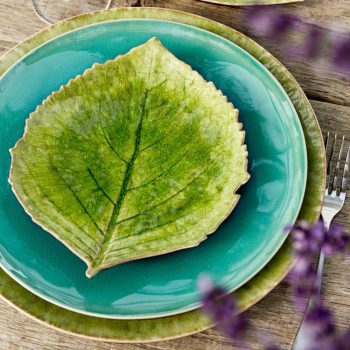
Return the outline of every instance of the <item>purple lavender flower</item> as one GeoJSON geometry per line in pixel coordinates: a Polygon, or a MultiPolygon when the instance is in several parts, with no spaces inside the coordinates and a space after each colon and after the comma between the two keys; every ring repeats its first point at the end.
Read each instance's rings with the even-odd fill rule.
{"type": "MultiPolygon", "coordinates": [[[[344,234],[341,225],[332,225],[329,230],[326,229],[322,220],[320,220],[314,225],[310,225],[306,222],[300,222],[295,225],[286,228],[286,232],[290,232],[290,236],[294,247],[296,258],[296,262],[289,279],[293,287],[296,300],[306,299],[317,292],[315,285],[316,271],[312,263],[312,259],[313,255],[323,249],[326,255],[330,255],[339,252],[343,252],[346,246],[349,241],[349,237],[344,234]]],[[[202,294],[202,302],[203,310],[218,324],[220,328],[229,339],[244,346],[244,337],[249,325],[247,319],[242,316],[237,314],[237,306],[234,297],[223,288],[215,285],[209,276],[203,275],[198,279],[198,286],[202,294]]],[[[313,347],[309,350],[342,350],[349,349],[350,339],[350,330],[340,337],[336,336],[332,312],[327,308],[319,297],[318,301],[314,303],[306,317],[311,336],[314,342],[313,347]]],[[[278,347],[273,343],[269,337],[262,336],[262,340],[265,350],[278,350],[278,347]]]]}
{"type": "Polygon", "coordinates": [[[202,305],[203,311],[207,313],[212,318],[215,323],[217,323],[226,336],[233,341],[237,341],[241,343],[244,339],[245,333],[248,327],[248,321],[241,315],[237,315],[237,309],[234,297],[226,292],[227,291],[220,287],[214,285],[211,279],[207,276],[201,276],[198,281],[198,286],[202,293],[202,305]]]}
{"type": "Polygon", "coordinates": [[[305,58],[307,58],[311,59],[317,57],[321,52],[323,44],[323,34],[320,28],[316,26],[313,26],[309,25],[308,28],[307,32],[307,36],[303,46],[303,50],[301,52],[303,53],[305,58]]]}
{"type": "Polygon", "coordinates": [[[335,224],[331,226],[329,230],[325,232],[324,243],[323,241],[322,249],[325,255],[328,256],[332,255],[339,252],[344,252],[349,241],[350,236],[343,233],[343,226],[335,224]]]}
{"type": "Polygon", "coordinates": [[[275,344],[271,344],[273,343],[266,345],[264,346],[264,350],[280,350],[280,348],[275,344]]]}
{"type": "Polygon", "coordinates": [[[346,77],[350,76],[350,34],[339,33],[321,28],[316,25],[305,22],[299,17],[286,14],[274,6],[267,7],[261,6],[253,6],[246,11],[246,18],[249,29],[257,35],[266,37],[279,43],[283,53],[290,57],[302,59],[307,58],[314,61],[315,58],[326,60],[337,71],[346,77]],[[297,30],[304,35],[301,42],[294,42],[291,40],[286,40],[286,37],[291,38],[290,34],[295,33],[297,30]]]}
{"type": "Polygon", "coordinates": [[[338,69],[338,70],[344,74],[349,75],[350,73],[350,35],[346,35],[338,33],[338,35],[334,35],[333,38],[334,37],[332,44],[332,50],[333,54],[331,60],[331,61],[338,69]]]}
{"type": "Polygon", "coordinates": [[[213,320],[218,323],[221,322],[225,322],[233,317],[234,313],[236,310],[235,301],[225,290],[220,287],[214,287],[213,289],[203,295],[203,300],[202,298],[203,306],[203,310],[212,316],[213,320]]]}
{"type": "Polygon", "coordinates": [[[330,310],[325,306],[319,297],[319,300],[311,306],[307,315],[306,316],[306,321],[311,332],[312,337],[319,342],[326,342],[325,338],[333,337],[335,333],[335,328],[334,323],[333,316],[330,310]]]}
{"type": "Polygon", "coordinates": [[[350,345],[350,327],[344,334],[334,341],[332,350],[345,350],[349,349],[350,345]]]}
{"type": "Polygon", "coordinates": [[[247,19],[250,26],[253,29],[261,35],[267,36],[275,40],[279,40],[280,39],[300,22],[299,19],[293,16],[281,13],[274,7],[257,6],[253,6],[247,9],[247,19]]]}
{"type": "Polygon", "coordinates": [[[293,245],[295,252],[298,257],[305,257],[303,258],[312,257],[313,253],[317,253],[321,250],[328,256],[340,252],[344,252],[346,246],[349,241],[349,236],[344,233],[342,225],[334,224],[327,230],[322,220],[320,220],[314,225],[310,225],[305,222],[300,222],[293,226],[286,227],[285,231],[290,232],[293,245]]]}
{"type": "Polygon", "coordinates": [[[321,340],[315,341],[313,346],[310,350],[348,350],[350,347],[350,327],[344,334],[338,335],[335,334],[331,336],[321,338],[321,340]]]}
{"type": "Polygon", "coordinates": [[[294,295],[296,304],[301,308],[305,306],[305,301],[312,295],[317,294],[317,288],[315,287],[316,275],[316,270],[312,262],[313,256],[322,250],[326,256],[339,252],[344,252],[346,245],[350,237],[344,234],[342,225],[333,224],[328,231],[320,219],[316,224],[310,225],[305,222],[300,222],[293,226],[286,227],[286,232],[290,231],[290,235],[296,258],[295,265],[288,278],[293,287],[294,295]]]}
{"type": "Polygon", "coordinates": [[[295,265],[288,277],[288,281],[293,287],[293,292],[295,304],[302,310],[304,308],[308,298],[312,295],[314,295],[317,293],[317,289],[315,285],[316,277],[316,270],[312,262],[312,258],[303,256],[297,258],[295,265]]]}

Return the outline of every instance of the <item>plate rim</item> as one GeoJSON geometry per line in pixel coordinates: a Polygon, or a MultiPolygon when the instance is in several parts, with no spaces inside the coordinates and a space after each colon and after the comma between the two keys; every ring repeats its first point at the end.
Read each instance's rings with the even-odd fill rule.
{"type": "Polygon", "coordinates": [[[247,2],[238,1],[234,3],[229,0],[198,0],[200,1],[208,3],[223,5],[235,7],[242,6],[242,7],[247,6],[252,6],[256,5],[261,6],[275,5],[282,4],[288,4],[300,2],[302,2],[305,0],[270,0],[270,2],[257,4],[254,0],[251,0],[247,2]]]}
{"type": "MultiPolygon", "coordinates": [[[[293,88],[297,90],[299,96],[290,97],[293,104],[297,104],[301,102],[305,104],[304,109],[308,110],[304,117],[311,117],[314,122],[314,126],[318,139],[318,146],[321,146],[322,136],[318,123],[311,106],[302,90],[290,73],[270,54],[258,44],[237,31],[231,28],[206,18],[180,11],[154,8],[125,8],[98,12],[82,15],[59,23],[44,29],[18,45],[0,59],[0,74],[2,75],[4,67],[10,62],[14,62],[30,51],[30,47],[35,48],[39,46],[36,41],[42,42],[46,40],[45,36],[55,36],[55,30],[65,32],[84,25],[84,23],[92,23],[106,21],[104,18],[110,16],[115,19],[122,18],[149,18],[159,19],[157,15],[170,21],[190,24],[215,33],[231,41],[228,37],[232,36],[236,37],[236,41],[244,41],[246,46],[251,47],[248,51],[252,56],[257,58],[261,62],[273,73],[274,70],[280,70],[287,75],[287,80],[292,82],[293,88]],[[257,57],[249,51],[256,51],[257,57]],[[270,68],[267,61],[270,61],[270,68]]],[[[262,293],[248,302],[241,303],[241,310],[245,309],[251,306],[264,296],[278,284],[289,270],[292,264],[292,260],[288,245],[284,245],[285,260],[283,269],[279,273],[279,278],[275,279],[271,285],[262,293]]],[[[323,169],[323,174],[314,174],[318,179],[318,205],[314,204],[314,207],[310,209],[312,213],[304,213],[308,218],[309,221],[314,221],[318,218],[323,198],[323,192],[319,188],[323,188],[325,183],[324,164],[324,149],[320,148],[321,170],[323,169]]],[[[205,319],[200,327],[193,331],[180,332],[178,335],[160,336],[155,339],[138,339],[133,341],[137,342],[148,340],[151,341],[157,341],[182,336],[203,330],[212,326],[211,322],[205,319]]],[[[114,337],[108,337],[103,340],[123,341],[114,337]]],[[[192,314],[198,312],[198,310],[182,314],[185,315],[192,314]]],[[[4,289],[5,288],[1,288],[1,293],[6,300],[4,289]]],[[[179,314],[168,318],[178,318],[179,314]]],[[[91,337],[91,335],[81,334],[85,337],[91,337]]],[[[255,281],[261,273],[252,279],[255,281]]],[[[131,339],[123,340],[129,342],[133,340],[131,339]]],[[[40,298],[36,297],[39,301],[44,302],[40,298]]],[[[246,285],[240,289],[248,288],[246,285]]],[[[131,322],[143,321],[141,320],[135,320],[131,322]]],[[[25,312],[24,307],[20,309],[25,312]]],[[[282,81],[278,79],[282,86],[282,81]]],[[[252,283],[248,281],[248,286],[252,283]]],[[[35,310],[30,310],[35,314],[35,310]]],[[[32,294],[29,292],[25,291],[25,293],[32,294]]],[[[27,313],[30,312],[27,307],[27,313]]],[[[96,338],[101,339],[98,335],[96,338]]],[[[37,318],[41,316],[36,315],[37,318]]]]}
{"type": "MultiPolygon", "coordinates": [[[[214,38],[219,38],[229,45],[234,47],[240,53],[254,62],[268,75],[288,101],[288,104],[293,113],[292,119],[298,131],[303,137],[301,148],[303,153],[300,156],[304,169],[302,176],[302,188],[300,191],[300,201],[292,220],[294,222],[298,217],[305,195],[308,170],[308,162],[306,144],[302,127],[298,114],[290,98],[279,81],[263,64],[248,52],[235,43],[215,33],[213,33],[202,28],[194,27],[187,24],[161,19],[139,18],[124,18],[122,19],[112,19],[101,22],[93,23],[62,33],[46,41],[29,51],[6,69],[0,76],[0,81],[13,69],[15,69],[16,65],[47,44],[53,42],[57,39],[74,32],[102,24],[122,21],[128,21],[132,22],[137,21],[156,21],[168,23],[175,23],[185,27],[194,28],[200,32],[206,32],[214,38]]],[[[45,300],[62,308],[85,315],[102,318],[126,320],[131,320],[159,318],[176,315],[194,310],[200,308],[200,302],[193,302],[186,306],[179,307],[173,310],[167,311],[157,311],[157,313],[142,313],[135,315],[131,315],[118,313],[108,314],[80,309],[72,305],[68,305],[61,302],[36,290],[30,285],[19,278],[9,269],[0,262],[0,268],[4,270],[10,277],[30,292],[45,300]]],[[[273,258],[281,248],[289,235],[286,234],[284,238],[275,246],[264,263],[234,288],[228,288],[228,293],[232,293],[237,290],[257,275],[273,258]]],[[[43,228],[42,225],[38,225],[43,228]]]]}

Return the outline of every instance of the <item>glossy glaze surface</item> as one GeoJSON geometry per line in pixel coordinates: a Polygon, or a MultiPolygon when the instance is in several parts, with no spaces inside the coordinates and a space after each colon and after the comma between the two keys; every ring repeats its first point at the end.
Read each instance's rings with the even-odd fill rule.
{"type": "Polygon", "coordinates": [[[282,228],[296,218],[302,201],[307,170],[304,139],[297,115],[287,95],[272,75],[257,61],[237,46],[220,37],[193,27],[168,22],[132,20],[103,23],[77,30],[57,38],[32,52],[7,72],[0,81],[1,147],[1,170],[0,185],[2,193],[0,208],[1,234],[1,264],[14,277],[32,291],[62,306],[83,312],[104,315],[104,317],[131,318],[158,316],[181,311],[198,306],[198,294],[195,283],[199,274],[204,271],[211,273],[217,281],[232,290],[244,283],[262,268],[274,255],[285,239],[282,228]],[[90,281],[84,275],[84,264],[55,239],[32,222],[15,199],[7,182],[10,159],[8,150],[23,133],[24,122],[29,113],[49,94],[96,62],[101,62],[126,52],[153,36],[158,36],[169,50],[201,73],[206,79],[214,82],[240,110],[240,118],[247,132],[246,141],[249,153],[249,171],[252,177],[248,184],[240,190],[242,197],[235,211],[220,227],[218,231],[199,247],[163,256],[128,263],[102,272],[90,281]]]}

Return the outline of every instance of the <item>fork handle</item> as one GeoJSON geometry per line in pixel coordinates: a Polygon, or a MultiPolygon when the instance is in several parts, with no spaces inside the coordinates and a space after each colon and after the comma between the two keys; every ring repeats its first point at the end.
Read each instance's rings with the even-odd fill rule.
{"type": "MultiPolygon", "coordinates": [[[[313,296],[310,297],[310,301],[315,299],[315,298],[320,296],[321,290],[324,262],[325,258],[324,254],[321,249],[320,254],[318,260],[317,267],[317,271],[315,283],[315,287],[317,292],[317,295],[313,296]]],[[[323,222],[326,229],[329,230],[331,222],[333,219],[333,217],[330,219],[325,218],[325,214],[322,218],[323,218],[323,222]]],[[[309,307],[308,307],[305,314],[306,315],[308,311],[309,307]]]]}
{"type": "MultiPolygon", "coordinates": [[[[322,280],[324,263],[325,257],[323,252],[321,251],[319,255],[317,266],[317,273],[315,283],[316,293],[310,297],[304,315],[302,322],[300,325],[298,332],[294,340],[291,350],[305,350],[309,349],[312,344],[308,332],[307,334],[306,317],[310,309],[314,304],[316,300],[317,300],[321,293],[322,280]]],[[[324,218],[324,224],[327,230],[329,230],[331,219],[328,223],[324,218]]]]}
{"type": "Polygon", "coordinates": [[[323,252],[321,251],[319,255],[317,266],[317,272],[315,282],[315,286],[317,294],[318,295],[312,296],[311,295],[310,300],[312,300],[320,296],[321,292],[322,279],[323,275],[323,270],[325,257],[323,252]]]}

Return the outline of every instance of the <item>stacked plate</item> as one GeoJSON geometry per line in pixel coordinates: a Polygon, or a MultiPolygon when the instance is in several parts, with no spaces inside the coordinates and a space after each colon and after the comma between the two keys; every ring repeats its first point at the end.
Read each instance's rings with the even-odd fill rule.
{"type": "Polygon", "coordinates": [[[184,336],[212,326],[210,322],[200,311],[200,296],[196,286],[197,277],[204,272],[211,274],[218,283],[237,294],[241,310],[248,308],[259,300],[281,281],[291,267],[292,258],[283,228],[299,219],[314,221],[318,217],[324,191],[324,153],[322,137],[315,115],[302,90],[287,70],[263,48],[237,31],[213,21],[187,13],[160,9],[129,8],[88,14],[65,21],[48,28],[21,44],[0,60],[0,172],[0,266],[0,292],[3,298],[34,317],[60,329],[84,336],[120,342],[145,342],[184,336]],[[103,62],[144,43],[152,37],[158,37],[166,48],[214,83],[240,111],[240,120],[244,125],[249,156],[250,181],[240,189],[241,199],[235,210],[216,232],[198,247],[161,256],[127,263],[102,272],[90,280],[85,275],[86,266],[57,240],[31,221],[12,193],[8,180],[11,157],[8,151],[22,135],[26,117],[53,91],[97,62],[103,62]]]}

